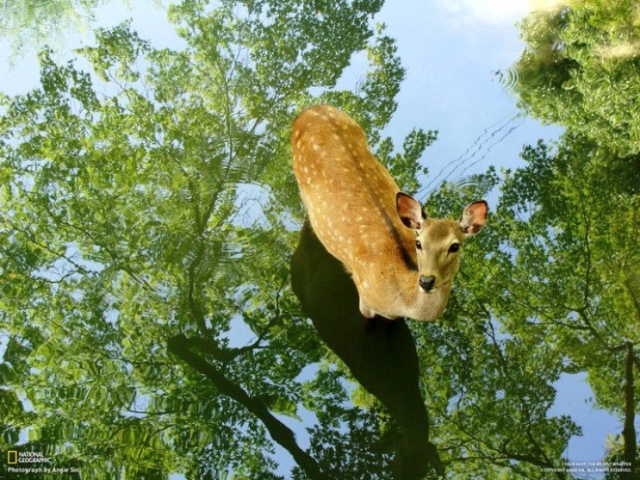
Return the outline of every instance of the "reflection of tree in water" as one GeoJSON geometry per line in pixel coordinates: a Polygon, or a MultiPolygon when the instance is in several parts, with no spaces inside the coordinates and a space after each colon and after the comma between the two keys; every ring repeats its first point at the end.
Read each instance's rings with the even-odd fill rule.
{"type": "MultiPolygon", "coordinates": [[[[586,369],[602,379],[621,365],[626,350],[614,350],[635,333],[607,314],[628,304],[607,303],[589,304],[570,303],[592,316],[560,318],[564,304],[542,304],[543,299],[575,300],[588,264],[575,262],[586,242],[563,254],[574,263],[564,264],[558,250],[551,264],[539,242],[574,238],[547,237],[546,223],[554,221],[566,235],[582,232],[579,219],[606,218],[604,210],[580,196],[587,184],[572,193],[569,173],[554,180],[555,169],[538,163],[529,151],[530,167],[505,180],[503,196],[482,238],[469,243],[449,307],[442,320],[434,325],[337,323],[344,317],[320,314],[309,324],[290,288],[289,262],[300,235],[290,225],[303,216],[290,165],[288,141],[290,120],[304,106],[325,101],[337,104],[355,116],[403,189],[417,191],[420,156],[435,134],[412,131],[399,154],[379,132],[390,119],[402,74],[392,40],[380,33],[373,37],[367,21],[381,2],[340,2],[321,12],[304,2],[229,2],[215,8],[189,1],[169,10],[189,48],[181,52],[154,49],[126,27],[97,32],[98,45],[81,52],[114,95],[99,96],[91,78],[71,64],[57,65],[46,51],[41,56],[41,88],[18,98],[3,98],[0,250],[3,351],[2,377],[2,448],[43,450],[59,465],[78,466],[87,478],[167,478],[171,472],[184,472],[188,478],[221,478],[231,471],[245,478],[276,478],[275,444],[283,446],[295,459],[293,478],[363,478],[415,478],[430,465],[458,478],[549,478],[547,469],[561,465],[568,439],[579,431],[569,418],[547,418],[559,373],[586,369]],[[354,53],[370,42],[370,71],[356,93],[330,90],[354,53]],[[558,215],[564,202],[594,216],[539,215],[527,223],[515,215],[524,202],[540,204],[551,192],[536,191],[536,175],[549,183],[558,215]],[[354,378],[375,397],[356,391],[357,407],[348,401],[354,378]],[[584,322],[586,318],[602,338],[619,339],[603,345],[584,322]],[[550,280],[569,273],[566,282],[550,280]]],[[[312,261],[300,271],[300,249],[294,258],[293,284],[306,312],[351,309],[340,297],[352,287],[336,263],[312,261]],[[332,298],[311,296],[304,290],[309,272],[331,276],[332,298]]],[[[493,171],[474,182],[483,191],[462,195],[446,185],[427,200],[428,213],[441,217],[460,210],[468,197],[479,197],[501,181],[493,171]]],[[[620,227],[611,245],[603,233],[590,242],[591,264],[612,286],[621,285],[602,252],[620,252],[630,230],[620,227]]],[[[623,405],[619,388],[602,381],[598,401],[613,411],[623,405]]],[[[609,195],[606,203],[618,200],[614,225],[628,225],[634,198],[609,195]]]]}
{"type": "Polygon", "coordinates": [[[510,330],[515,334],[545,339],[563,361],[566,373],[587,372],[596,405],[618,415],[622,424],[621,443],[609,446],[609,457],[625,459],[632,472],[611,473],[610,478],[636,478],[637,441],[635,423],[638,396],[637,382],[640,305],[640,289],[637,282],[640,257],[636,235],[640,222],[638,207],[640,203],[640,135],[637,101],[640,93],[637,61],[640,48],[637,1],[563,2],[560,8],[532,13],[523,21],[521,29],[528,46],[515,66],[519,79],[514,85],[523,106],[537,118],[562,125],[567,131],[556,146],[541,145],[524,150],[528,166],[509,179],[504,193],[512,209],[532,212],[527,230],[520,223],[510,242],[522,252],[517,264],[527,265],[527,273],[511,268],[522,280],[511,290],[514,297],[522,297],[524,289],[528,291],[527,302],[537,321],[513,321],[510,330]]]}
{"type": "MultiPolygon", "coordinates": [[[[181,53],[154,49],[126,27],[97,32],[98,46],[81,52],[116,95],[107,98],[96,94],[91,78],[71,65],[57,65],[46,51],[41,56],[41,89],[4,102],[7,108],[3,123],[3,332],[9,335],[3,357],[3,383],[8,384],[3,441],[7,447],[20,443],[20,432],[29,427],[33,441],[21,448],[42,448],[59,463],[74,461],[88,477],[147,476],[164,477],[176,470],[195,478],[218,477],[229,471],[252,478],[274,477],[273,440],[287,448],[306,475],[317,478],[327,467],[300,448],[281,416],[298,419],[300,404],[319,416],[317,438],[339,437],[340,424],[361,426],[360,437],[327,461],[383,473],[387,456],[364,453],[369,433],[379,431],[379,416],[343,405],[347,399],[343,384],[322,368],[313,379],[297,380],[304,366],[319,362],[324,354],[310,326],[300,316],[289,286],[288,262],[295,235],[287,231],[287,210],[299,209],[297,193],[291,184],[287,139],[293,104],[310,103],[309,86],[333,86],[354,51],[362,50],[372,36],[367,18],[380,4],[340,2],[321,17],[305,5],[227,4],[212,10],[192,1],[171,9],[171,15],[190,47],[181,53]],[[240,184],[263,185],[256,211],[243,203],[247,196],[240,184]],[[254,340],[236,349],[233,338],[249,330],[254,340]],[[261,218],[251,227],[244,215],[261,218]],[[185,368],[180,358],[197,368],[185,368]]],[[[333,92],[317,100],[348,102],[373,132],[388,122],[401,73],[391,40],[380,34],[371,41],[371,75],[360,85],[361,93],[333,92]]]]}
{"type": "Polygon", "coordinates": [[[18,2],[8,1],[0,2],[0,35],[11,41],[12,54],[16,55],[28,47],[43,48],[45,45],[55,43],[62,38],[64,34],[74,30],[84,30],[92,17],[92,10],[100,5],[105,4],[106,0],[25,0],[18,2]]]}

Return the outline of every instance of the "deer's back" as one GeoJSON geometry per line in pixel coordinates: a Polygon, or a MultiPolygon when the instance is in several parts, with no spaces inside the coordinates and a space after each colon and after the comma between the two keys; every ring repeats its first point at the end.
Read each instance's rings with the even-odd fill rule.
{"type": "Polygon", "coordinates": [[[372,261],[372,256],[397,255],[399,250],[406,250],[406,243],[414,240],[406,237],[410,232],[403,226],[396,213],[396,194],[399,188],[384,166],[379,163],[370,152],[364,133],[357,123],[347,115],[334,107],[322,105],[303,111],[294,121],[292,133],[293,167],[310,221],[317,235],[329,252],[341,260],[351,270],[364,263],[372,261]]]}

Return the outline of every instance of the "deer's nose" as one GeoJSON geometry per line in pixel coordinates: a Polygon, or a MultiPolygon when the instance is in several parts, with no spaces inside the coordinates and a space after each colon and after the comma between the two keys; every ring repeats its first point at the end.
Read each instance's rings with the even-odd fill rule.
{"type": "Polygon", "coordinates": [[[419,284],[422,289],[427,292],[431,291],[433,288],[435,284],[436,280],[435,276],[427,276],[421,275],[419,279],[419,284]]]}

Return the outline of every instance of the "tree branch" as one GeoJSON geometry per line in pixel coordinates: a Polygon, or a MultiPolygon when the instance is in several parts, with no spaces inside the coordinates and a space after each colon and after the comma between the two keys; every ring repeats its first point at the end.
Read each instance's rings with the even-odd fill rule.
{"type": "Polygon", "coordinates": [[[215,367],[194,353],[189,348],[189,341],[186,336],[180,334],[168,339],[167,344],[169,350],[184,361],[190,366],[208,378],[214,384],[221,394],[225,395],[239,403],[260,420],[267,429],[273,440],[279,444],[289,452],[308,477],[313,480],[328,480],[321,470],[316,460],[305,451],[300,448],[295,439],[294,433],[274,416],[261,401],[248,395],[241,387],[230,381],[215,367]]]}

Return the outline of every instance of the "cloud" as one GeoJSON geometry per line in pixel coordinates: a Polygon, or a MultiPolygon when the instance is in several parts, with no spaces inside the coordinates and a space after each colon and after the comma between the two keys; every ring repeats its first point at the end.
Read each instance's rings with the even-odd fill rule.
{"type": "Polygon", "coordinates": [[[439,8],[450,14],[454,21],[466,26],[493,26],[512,25],[518,20],[525,16],[529,11],[529,0],[436,0],[439,8]]]}
{"type": "Polygon", "coordinates": [[[529,0],[529,8],[531,11],[542,12],[553,12],[561,9],[569,5],[569,0],[529,0]]]}

